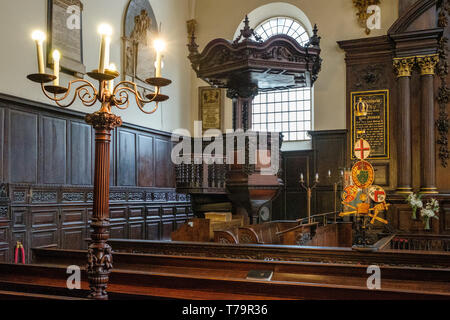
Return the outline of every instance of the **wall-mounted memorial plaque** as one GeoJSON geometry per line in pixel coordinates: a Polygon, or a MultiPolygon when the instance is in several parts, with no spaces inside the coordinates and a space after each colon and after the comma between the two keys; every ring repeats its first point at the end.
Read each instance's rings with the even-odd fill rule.
{"type": "Polygon", "coordinates": [[[199,87],[199,100],[200,106],[199,111],[199,115],[202,122],[202,127],[203,131],[210,129],[214,129],[223,130],[223,93],[221,89],[214,88],[208,87],[199,87]]]}
{"type": "Polygon", "coordinates": [[[151,6],[148,0],[131,0],[129,3],[125,13],[123,35],[122,39],[123,43],[122,49],[123,53],[122,69],[123,80],[133,81],[138,85],[141,91],[145,92],[150,89],[153,90],[144,80],[155,76],[155,70],[154,66],[156,58],[153,42],[158,34],[158,27],[155,15],[151,6]]]}
{"type": "Polygon", "coordinates": [[[53,63],[52,54],[53,50],[58,49],[61,53],[62,57],[60,63],[62,71],[76,76],[81,77],[86,73],[86,69],[83,63],[82,28],[82,17],[83,5],[80,0],[48,0],[48,30],[47,53],[47,66],[51,68],[53,63]]]}
{"type": "MultiPolygon", "coordinates": [[[[390,155],[389,136],[389,90],[377,90],[375,91],[353,92],[351,94],[351,139],[352,143],[351,150],[354,150],[356,141],[361,138],[365,139],[371,146],[371,153],[368,159],[378,160],[379,159],[389,159],[390,155]],[[367,109],[366,115],[358,115],[357,109],[360,102],[364,102],[367,109]]],[[[352,151],[352,160],[356,159],[352,151]]]]}

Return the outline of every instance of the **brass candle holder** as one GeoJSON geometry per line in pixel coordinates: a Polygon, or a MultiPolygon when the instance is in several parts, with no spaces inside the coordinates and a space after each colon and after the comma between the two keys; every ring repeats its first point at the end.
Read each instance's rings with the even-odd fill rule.
{"type": "Polygon", "coordinates": [[[108,245],[110,220],[109,219],[109,183],[111,130],[122,125],[122,119],[111,112],[113,107],[123,110],[128,108],[131,100],[130,93],[134,95],[136,103],[140,110],[147,114],[153,114],[158,108],[158,104],[169,99],[166,95],[161,94],[161,88],[170,84],[171,80],[160,77],[150,78],[145,81],[155,87],[155,91],[144,98],[139,94],[136,83],[128,81],[122,81],[113,87],[111,81],[119,76],[119,72],[107,69],[103,72],[94,70],[87,75],[98,82],[98,87],[89,81],[82,79],[77,79],[70,81],[67,87],[47,83],[54,81],[58,77],[50,74],[40,73],[27,75],[27,79],[40,84],[45,96],[62,108],[69,108],[78,98],[85,107],[93,107],[98,101],[101,105],[99,110],[91,114],[86,114],[85,121],[95,129],[95,155],[93,212],[91,225],[92,231],[88,254],[87,273],[91,291],[88,298],[103,300],[109,299],[106,290],[109,279],[109,274],[112,268],[112,248],[108,245]],[[153,108],[146,110],[144,106],[149,103],[155,103],[153,108]]]}
{"type": "MultiPolygon", "coordinates": [[[[344,180],[343,182],[344,176],[344,172],[342,169],[340,173],[340,178],[339,180],[334,182],[333,184],[334,204],[334,223],[338,222],[337,221],[337,216],[339,212],[337,210],[337,203],[339,187],[342,187],[344,184],[344,180]]],[[[327,178],[330,179],[331,179],[331,171],[329,171],[328,174],[327,178]]]]}
{"type": "Polygon", "coordinates": [[[300,181],[300,185],[307,193],[307,210],[308,220],[308,224],[311,224],[311,204],[312,192],[317,186],[319,182],[319,176],[320,175],[316,174],[314,182],[311,186],[309,183],[309,179],[308,177],[308,182],[306,185],[303,176],[303,174],[301,174],[300,181]]]}

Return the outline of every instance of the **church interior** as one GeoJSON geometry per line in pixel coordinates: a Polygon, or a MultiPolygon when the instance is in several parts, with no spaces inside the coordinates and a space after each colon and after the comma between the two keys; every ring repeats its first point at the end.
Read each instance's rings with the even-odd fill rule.
{"type": "Polygon", "coordinates": [[[2,49],[0,88],[0,300],[370,300],[450,300],[450,233],[449,72],[450,0],[282,0],[14,0],[0,3],[2,49]]]}

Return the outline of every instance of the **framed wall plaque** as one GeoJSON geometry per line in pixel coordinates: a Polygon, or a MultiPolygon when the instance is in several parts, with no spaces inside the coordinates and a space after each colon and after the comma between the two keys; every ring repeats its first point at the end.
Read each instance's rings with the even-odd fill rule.
{"type": "MultiPolygon", "coordinates": [[[[352,143],[351,150],[354,150],[356,141],[361,138],[365,139],[370,145],[371,149],[371,153],[368,159],[377,160],[390,159],[389,128],[389,90],[376,90],[374,91],[351,92],[351,139],[352,143]],[[357,105],[361,100],[368,105],[367,116],[357,116],[355,112],[357,105]]],[[[356,159],[354,154],[352,151],[352,160],[356,159]]]]}
{"type": "Polygon", "coordinates": [[[223,90],[221,89],[209,87],[199,87],[199,117],[202,122],[202,128],[203,132],[210,129],[214,129],[223,130],[223,111],[224,99],[223,90]]]}
{"type": "Polygon", "coordinates": [[[58,49],[61,53],[62,57],[60,63],[62,72],[68,73],[76,76],[81,77],[86,73],[86,69],[83,63],[82,27],[82,17],[83,5],[80,0],[48,0],[48,22],[47,61],[47,66],[51,68],[53,64],[52,53],[54,49],[58,49]]]}

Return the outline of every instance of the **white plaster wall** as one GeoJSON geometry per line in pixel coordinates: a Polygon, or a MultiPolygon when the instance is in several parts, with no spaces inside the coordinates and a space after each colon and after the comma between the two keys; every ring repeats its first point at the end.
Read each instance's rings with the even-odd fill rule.
{"type": "MultiPolygon", "coordinates": [[[[170,100],[161,104],[160,108],[154,115],[144,115],[133,103],[127,111],[117,111],[124,121],[151,128],[168,131],[181,127],[189,127],[191,122],[190,102],[191,90],[190,64],[186,58],[186,27],[185,22],[189,17],[188,0],[149,0],[159,24],[161,21],[163,35],[169,44],[165,57],[165,67],[162,75],[169,78],[174,82],[171,86],[164,89],[163,93],[170,95],[170,100]]],[[[31,34],[34,29],[41,29],[46,32],[47,18],[47,0],[0,0],[0,19],[2,26],[0,30],[0,38],[2,42],[0,65],[1,74],[0,81],[0,92],[32,100],[49,103],[40,90],[40,86],[26,79],[27,74],[36,72],[37,68],[35,45],[31,38],[31,34]]],[[[89,71],[98,67],[98,61],[100,40],[97,30],[98,25],[103,22],[111,25],[114,31],[111,49],[111,59],[121,71],[121,36],[124,12],[129,0],[81,0],[84,4],[83,19],[83,35],[84,63],[89,71]]],[[[83,112],[93,112],[92,108],[88,110],[78,103],[71,108],[83,112]]],[[[63,74],[61,84],[66,84],[71,77],[63,74]]]]}
{"type": "MultiPolygon", "coordinates": [[[[346,93],[345,54],[337,45],[336,41],[368,37],[357,22],[356,11],[351,0],[287,0],[283,2],[298,7],[290,10],[283,6],[272,5],[258,11],[259,21],[251,21],[252,25],[256,25],[270,17],[282,15],[286,15],[302,19],[300,12],[304,13],[312,25],[317,24],[319,29],[319,34],[322,38],[321,44],[323,61],[322,70],[314,88],[314,130],[346,129],[345,114],[346,93]]],[[[260,7],[275,2],[268,0],[196,0],[195,18],[198,22],[197,40],[201,51],[209,41],[219,37],[232,40],[245,15],[260,7]]],[[[398,0],[383,0],[381,4],[381,29],[372,31],[370,37],[384,35],[398,16],[398,0]]],[[[198,87],[207,84],[200,80],[192,73],[192,119],[198,119],[198,87]]],[[[232,119],[231,102],[228,98],[225,107],[225,128],[232,128],[232,119]]],[[[250,18],[254,19],[256,15],[250,14],[250,18]]],[[[307,30],[311,27],[307,24],[307,30]]]]}

